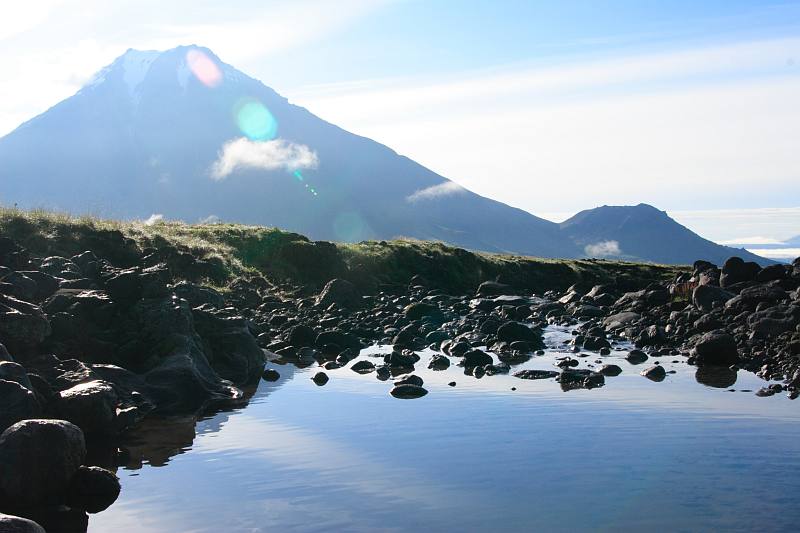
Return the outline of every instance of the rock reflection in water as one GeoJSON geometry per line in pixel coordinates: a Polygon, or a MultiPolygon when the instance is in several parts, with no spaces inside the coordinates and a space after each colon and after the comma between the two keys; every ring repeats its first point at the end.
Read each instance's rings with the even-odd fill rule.
{"type": "Polygon", "coordinates": [[[698,383],[711,387],[718,388],[727,388],[733,386],[737,380],[737,370],[722,366],[703,366],[698,368],[695,374],[695,378],[698,383]]]}

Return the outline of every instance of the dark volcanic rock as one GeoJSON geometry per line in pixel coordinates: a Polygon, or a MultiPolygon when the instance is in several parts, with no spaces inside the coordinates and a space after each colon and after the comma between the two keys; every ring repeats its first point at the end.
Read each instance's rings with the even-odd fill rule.
{"type": "Polygon", "coordinates": [[[410,384],[402,384],[394,387],[390,392],[392,396],[402,399],[412,399],[419,398],[426,395],[428,391],[421,386],[410,384]]]}
{"type": "Polygon", "coordinates": [[[542,347],[541,332],[526,325],[519,322],[510,321],[505,323],[498,328],[496,336],[499,341],[511,342],[516,341],[524,341],[537,347],[542,347]]]}
{"type": "Polygon", "coordinates": [[[445,356],[441,354],[435,354],[431,359],[428,366],[429,369],[438,370],[443,370],[448,369],[451,363],[449,359],[445,356]]]}
{"type": "Polygon", "coordinates": [[[31,418],[36,418],[40,413],[40,407],[34,392],[15,381],[11,381],[0,379],[0,431],[3,431],[7,428],[20,421],[31,418]]]}
{"type": "Polygon", "coordinates": [[[280,374],[276,370],[272,369],[265,369],[262,375],[262,379],[268,382],[274,382],[280,380],[280,374]]]}
{"type": "Polygon", "coordinates": [[[93,466],[81,466],[72,478],[68,488],[66,502],[70,507],[92,513],[97,513],[106,509],[115,502],[119,495],[121,488],[119,480],[115,474],[102,468],[93,466]]]}
{"type": "Polygon", "coordinates": [[[492,357],[487,353],[481,350],[474,349],[464,353],[462,361],[460,365],[467,368],[480,367],[487,365],[491,365],[493,361],[492,357]]]}
{"type": "Polygon", "coordinates": [[[357,362],[350,367],[355,372],[363,374],[373,372],[375,369],[375,365],[371,362],[366,360],[362,360],[357,362]]]}
{"type": "Polygon", "coordinates": [[[626,360],[632,364],[637,365],[635,364],[640,364],[648,360],[648,356],[643,351],[636,349],[630,351],[628,355],[626,356],[626,360]]]}
{"type": "Polygon", "coordinates": [[[612,377],[618,376],[622,373],[622,369],[618,365],[610,364],[606,364],[599,367],[597,371],[605,376],[612,377]]]}
{"type": "Polygon", "coordinates": [[[658,365],[654,365],[642,371],[640,374],[645,377],[653,381],[659,382],[664,380],[666,376],[666,371],[662,366],[658,365]]]}
{"type": "Polygon", "coordinates": [[[441,310],[437,306],[421,302],[415,302],[405,307],[403,313],[410,320],[417,320],[428,317],[435,320],[440,321],[444,318],[441,310]]]}
{"type": "Polygon", "coordinates": [[[530,380],[547,379],[554,378],[559,376],[559,372],[555,371],[545,370],[537,370],[529,369],[527,370],[522,370],[515,373],[513,376],[522,379],[530,380]]]}
{"type": "Polygon", "coordinates": [[[590,389],[602,387],[605,383],[603,374],[583,369],[568,369],[561,372],[559,376],[559,381],[563,390],[584,389],[590,389]]]}
{"type": "Polygon", "coordinates": [[[354,285],[351,282],[341,279],[336,278],[328,282],[316,299],[317,306],[326,307],[335,304],[343,308],[359,308],[362,304],[362,299],[354,285]]]}
{"type": "Polygon", "coordinates": [[[724,305],[727,301],[732,299],[736,295],[721,288],[709,285],[699,285],[694,290],[692,294],[692,301],[695,307],[704,311],[710,311],[715,305],[724,305]]]}
{"type": "Polygon", "coordinates": [[[28,519],[4,514],[0,513],[0,532],[5,533],[47,533],[40,525],[33,521],[28,519]]]}
{"type": "Polygon", "coordinates": [[[116,419],[117,395],[113,387],[108,383],[98,380],[77,385],[59,393],[55,408],[59,417],[64,419],[76,425],[86,434],[112,434],[116,432],[116,419]]]}
{"type": "Polygon", "coordinates": [[[329,381],[329,377],[325,373],[320,371],[315,374],[312,378],[312,380],[316,385],[320,386],[324,385],[329,381]]]}
{"type": "Polygon", "coordinates": [[[734,338],[726,332],[718,330],[706,333],[696,342],[693,351],[694,360],[697,366],[709,365],[724,366],[735,364],[739,361],[738,349],[734,338]]]}
{"type": "Polygon", "coordinates": [[[0,437],[0,488],[13,505],[32,506],[51,501],[63,493],[85,458],[86,450],[83,434],[78,427],[66,421],[33,419],[20,422],[5,430],[0,437]]]}

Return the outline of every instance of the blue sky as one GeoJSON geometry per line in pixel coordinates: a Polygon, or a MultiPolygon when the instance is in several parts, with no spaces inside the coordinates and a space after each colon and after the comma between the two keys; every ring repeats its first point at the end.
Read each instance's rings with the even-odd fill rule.
{"type": "Polygon", "coordinates": [[[752,1],[597,1],[303,0],[282,1],[124,0],[31,0],[5,7],[0,32],[0,135],[73,93],[95,72],[128,49],[164,49],[191,42],[209,47],[223,59],[325,119],[383,143],[479,193],[554,219],[597,205],[652,203],[714,240],[760,239],[766,242],[800,234],[800,98],[800,2],[752,1]]]}

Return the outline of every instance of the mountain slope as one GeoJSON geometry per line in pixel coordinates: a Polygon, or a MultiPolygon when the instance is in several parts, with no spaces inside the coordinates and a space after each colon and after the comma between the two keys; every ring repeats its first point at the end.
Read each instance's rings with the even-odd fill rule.
{"type": "Polygon", "coordinates": [[[737,255],[748,261],[754,261],[762,265],[774,263],[742,249],[723,246],[703,238],[676,222],[664,212],[646,204],[640,204],[635,206],[605,206],[583,211],[560,224],[563,233],[589,256],[610,257],[634,260],[647,260],[661,263],[678,264],[691,264],[694,260],[703,259],[721,265],[730,256],[737,255]]]}
{"type": "Polygon", "coordinates": [[[321,239],[353,241],[404,236],[445,241],[473,249],[554,257],[577,257],[581,252],[561,236],[558,225],[466,190],[381,144],[345,131],[288,102],[270,88],[225,64],[206,48],[191,46],[160,52],[128,51],[77,93],[0,139],[0,203],[126,218],[146,218],[153,214],[194,222],[211,217],[244,223],[274,225],[321,239]],[[313,153],[316,164],[294,165],[291,159],[299,153],[313,153]],[[214,175],[220,161],[229,163],[226,175],[214,175]],[[239,140],[238,151],[226,152],[226,143],[239,140]]]}

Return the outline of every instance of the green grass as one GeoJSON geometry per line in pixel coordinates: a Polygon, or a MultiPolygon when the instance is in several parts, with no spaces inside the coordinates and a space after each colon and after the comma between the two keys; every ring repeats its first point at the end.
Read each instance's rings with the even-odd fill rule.
{"type": "Polygon", "coordinates": [[[388,241],[371,241],[354,244],[314,242],[301,235],[267,227],[232,224],[189,224],[167,221],[150,224],[99,219],[87,216],[80,217],[40,210],[27,211],[0,208],[0,234],[13,238],[34,254],[41,256],[59,255],[68,257],[89,249],[123,266],[134,254],[134,249],[170,247],[220,265],[223,279],[214,281],[218,284],[237,277],[260,274],[276,280],[288,280],[315,290],[334,276],[349,279],[368,292],[384,285],[407,284],[414,275],[419,275],[432,285],[451,292],[470,292],[482,281],[497,280],[537,292],[550,289],[563,290],[576,282],[587,287],[597,283],[618,283],[629,290],[642,287],[652,282],[671,279],[682,267],[614,261],[545,259],[467,251],[440,243],[407,239],[388,241]]]}

